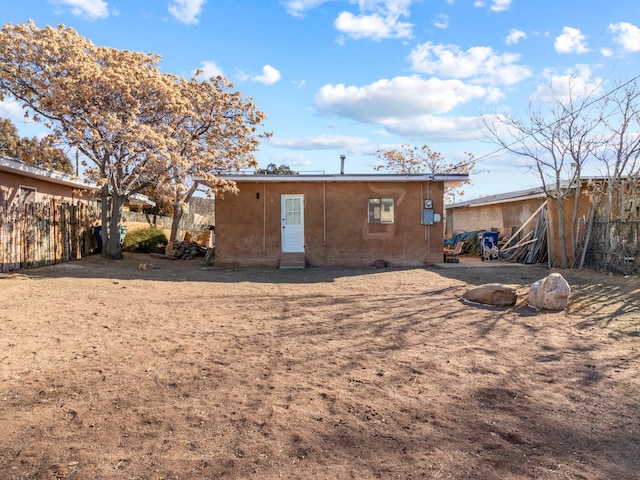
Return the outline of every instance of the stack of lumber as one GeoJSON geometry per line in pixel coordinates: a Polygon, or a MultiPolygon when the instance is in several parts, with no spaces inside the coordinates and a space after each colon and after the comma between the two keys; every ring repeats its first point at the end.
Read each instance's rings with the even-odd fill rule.
{"type": "MultiPolygon", "coordinates": [[[[533,264],[546,262],[548,253],[547,244],[547,236],[548,232],[546,215],[543,210],[539,215],[534,229],[526,234],[516,243],[510,246],[506,245],[501,251],[501,257],[517,263],[533,264]]],[[[507,242],[513,244],[513,237],[507,242]]]]}

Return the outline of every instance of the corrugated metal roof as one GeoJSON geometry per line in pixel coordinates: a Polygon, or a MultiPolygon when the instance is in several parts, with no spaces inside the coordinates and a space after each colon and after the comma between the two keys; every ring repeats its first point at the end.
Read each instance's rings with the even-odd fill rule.
{"type": "Polygon", "coordinates": [[[527,200],[530,199],[541,198],[545,198],[546,195],[542,187],[537,187],[529,189],[486,196],[463,202],[448,205],[445,207],[447,210],[468,207],[474,207],[502,203],[527,200]]]}

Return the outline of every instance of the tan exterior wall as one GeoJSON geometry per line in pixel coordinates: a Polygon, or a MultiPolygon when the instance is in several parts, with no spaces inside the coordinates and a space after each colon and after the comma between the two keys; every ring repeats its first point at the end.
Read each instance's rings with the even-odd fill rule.
{"type": "MultiPolygon", "coordinates": [[[[499,231],[502,236],[510,236],[512,232],[523,226],[544,202],[544,198],[533,199],[478,206],[457,208],[447,211],[448,221],[452,232],[447,232],[448,238],[458,233],[477,231],[499,231]]],[[[523,230],[521,236],[525,235],[535,228],[535,219],[527,224],[523,230]]]]}
{"type": "Polygon", "coordinates": [[[321,182],[256,182],[238,182],[239,195],[226,194],[216,199],[216,247],[214,259],[214,266],[255,266],[278,267],[281,253],[281,196],[285,194],[304,194],[304,230],[306,263],[311,266],[370,266],[375,260],[382,259],[392,266],[418,266],[443,261],[443,224],[422,225],[422,213],[425,199],[432,199],[435,213],[442,215],[443,205],[443,186],[442,182],[321,182]],[[369,198],[394,198],[394,222],[390,224],[368,224],[368,204],[369,198]]]}
{"type": "Polygon", "coordinates": [[[20,195],[20,187],[24,187],[35,188],[36,194],[35,202],[47,202],[53,200],[60,202],[73,204],[79,201],[85,202],[94,200],[93,195],[87,192],[79,192],[68,186],[61,185],[38,179],[6,172],[0,172],[0,190],[6,200],[13,204],[18,204],[20,195]]]}
{"type": "MultiPolygon", "coordinates": [[[[548,205],[551,222],[551,257],[554,265],[560,267],[562,263],[560,243],[558,215],[555,201],[550,200],[548,205]]],[[[568,196],[564,201],[565,235],[565,240],[567,248],[568,262],[568,266],[571,267],[575,260],[571,240],[571,229],[572,231],[571,219],[575,202],[573,196],[568,196]]],[[[590,193],[586,192],[582,192],[579,200],[577,217],[578,219],[588,217],[592,200],[590,193]]],[[[576,242],[581,232],[576,231],[576,242]]]]}
{"type": "Polygon", "coordinates": [[[500,228],[503,224],[503,210],[496,205],[487,205],[489,206],[478,207],[470,208],[472,207],[461,208],[448,211],[447,214],[450,220],[451,230],[451,236],[448,231],[446,236],[451,237],[456,234],[467,232],[485,230],[490,230],[493,228],[500,228]]]}

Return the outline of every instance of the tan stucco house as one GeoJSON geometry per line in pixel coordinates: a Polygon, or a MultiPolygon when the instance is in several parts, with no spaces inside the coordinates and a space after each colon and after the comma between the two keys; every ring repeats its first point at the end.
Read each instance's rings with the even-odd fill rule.
{"type": "Polygon", "coordinates": [[[421,266],[443,261],[443,195],[445,187],[468,180],[467,174],[427,175],[376,174],[298,175],[246,175],[226,175],[220,177],[235,182],[240,192],[216,197],[216,234],[214,266],[249,266],[291,268],[302,268],[306,266],[371,266],[375,262],[393,266],[421,266]]]}
{"type": "MultiPolygon", "coordinates": [[[[87,204],[97,201],[98,197],[96,185],[78,177],[61,172],[28,165],[21,161],[6,157],[0,156],[0,196],[8,207],[26,203],[46,203],[53,201],[60,203],[76,204],[80,202],[87,204]]],[[[136,194],[130,197],[125,205],[126,209],[136,211],[155,206],[155,202],[151,201],[146,195],[136,194]]]]}
{"type": "Polygon", "coordinates": [[[93,200],[92,190],[94,186],[88,182],[73,176],[60,172],[27,165],[17,160],[0,156],[0,194],[9,205],[17,205],[23,203],[42,203],[54,200],[63,203],[76,203],[80,198],[85,201],[93,200]]]}

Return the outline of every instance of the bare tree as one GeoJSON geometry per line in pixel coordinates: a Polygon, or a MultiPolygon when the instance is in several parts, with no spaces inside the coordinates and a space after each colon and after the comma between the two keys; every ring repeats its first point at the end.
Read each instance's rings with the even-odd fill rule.
{"type": "Polygon", "coordinates": [[[609,222],[608,246],[604,252],[604,264],[609,265],[614,255],[620,252],[621,240],[615,230],[614,223],[639,219],[640,197],[640,135],[638,131],[640,126],[640,89],[636,78],[618,85],[603,101],[603,118],[604,132],[601,140],[592,153],[599,161],[600,165],[604,170],[605,181],[600,185],[594,185],[594,207],[590,216],[591,222],[587,226],[587,234],[579,266],[582,268],[591,232],[593,219],[597,216],[601,221],[609,222]]]}
{"type": "Polygon", "coordinates": [[[578,203],[580,196],[580,179],[584,165],[598,142],[596,131],[602,120],[598,109],[594,107],[592,97],[597,88],[584,92],[577,92],[572,78],[565,93],[554,89],[554,84],[549,85],[551,96],[549,108],[530,106],[527,119],[522,120],[510,114],[495,115],[492,120],[485,118],[484,122],[492,140],[502,148],[514,154],[529,158],[532,162],[531,168],[538,175],[547,198],[555,204],[558,221],[558,235],[560,247],[561,266],[566,269],[569,265],[569,257],[575,258],[576,243],[575,232],[577,220],[578,203]],[[570,219],[569,232],[569,245],[567,245],[567,227],[565,217],[565,197],[574,196],[574,206],[570,219]]]}
{"type": "MultiPolygon", "coordinates": [[[[470,174],[474,172],[476,165],[473,154],[465,153],[463,158],[457,161],[448,161],[441,153],[433,151],[426,145],[418,147],[405,144],[397,149],[379,150],[376,155],[381,162],[374,169],[378,171],[382,170],[397,173],[410,174],[431,173],[438,174],[455,173],[470,174]]],[[[469,179],[445,190],[445,200],[450,200],[456,196],[464,196],[464,186],[471,183],[469,179]]]]}

